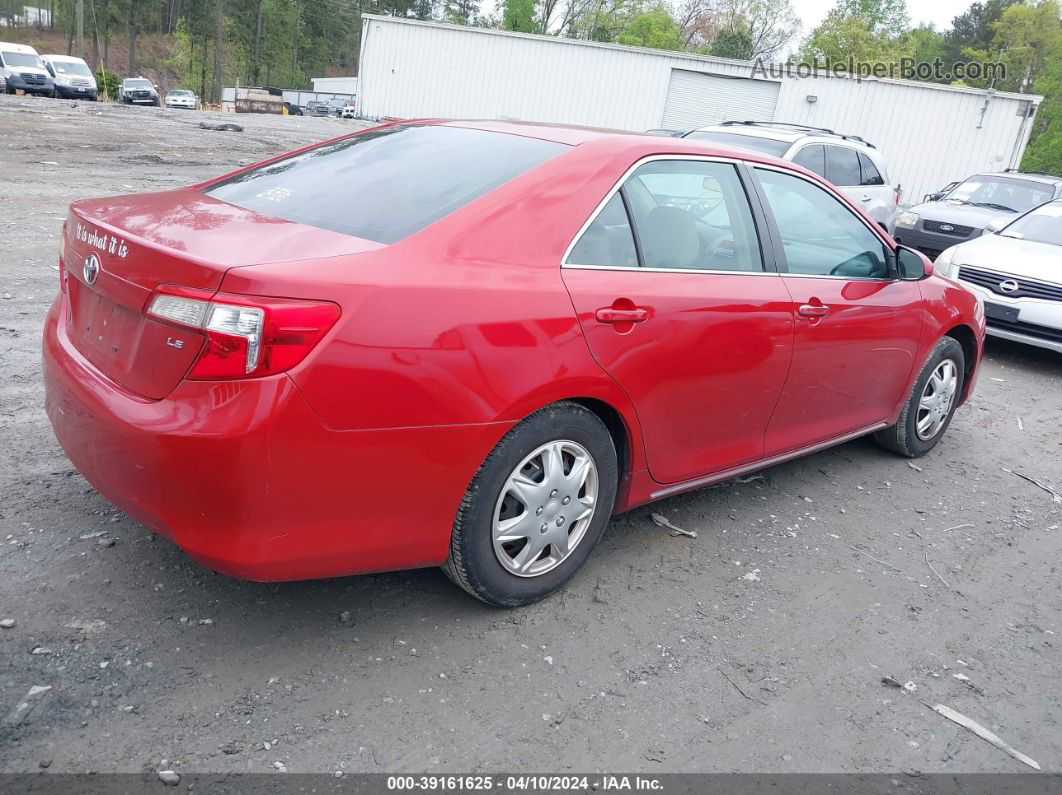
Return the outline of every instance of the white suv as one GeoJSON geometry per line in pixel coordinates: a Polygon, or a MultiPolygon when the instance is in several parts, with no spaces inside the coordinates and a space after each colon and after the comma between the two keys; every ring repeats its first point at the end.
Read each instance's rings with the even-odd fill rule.
{"type": "Polygon", "coordinates": [[[899,188],[891,186],[882,155],[874,146],[857,136],[840,134],[828,129],[779,122],[727,121],[719,125],[705,127],[688,132],[684,137],[708,141],[731,147],[749,150],[771,155],[796,163],[823,177],[842,191],[891,235],[894,231],[900,194],[899,188]]]}

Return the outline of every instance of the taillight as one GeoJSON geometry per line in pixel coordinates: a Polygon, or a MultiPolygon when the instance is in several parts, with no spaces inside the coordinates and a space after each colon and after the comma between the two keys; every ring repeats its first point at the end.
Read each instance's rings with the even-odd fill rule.
{"type": "Polygon", "coordinates": [[[340,315],[339,306],[329,302],[236,295],[173,287],[162,287],[148,301],[147,314],[162,321],[201,332],[206,338],[206,343],[187,377],[193,379],[218,379],[266,376],[285,371],[302,361],[334,324],[340,315]]]}

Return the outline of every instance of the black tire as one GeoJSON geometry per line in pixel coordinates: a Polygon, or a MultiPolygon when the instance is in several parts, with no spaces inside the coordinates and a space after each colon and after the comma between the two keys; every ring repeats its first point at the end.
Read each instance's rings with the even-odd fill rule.
{"type": "Polygon", "coordinates": [[[932,349],[916,379],[912,390],[896,424],[874,434],[875,441],[882,447],[890,451],[909,458],[919,457],[927,453],[937,445],[949,427],[963,391],[965,378],[965,356],[962,346],[952,337],[942,337],[932,349]],[[944,421],[929,439],[920,438],[916,428],[919,403],[934,372],[948,358],[955,364],[957,379],[951,404],[944,421]]]}
{"type": "Polygon", "coordinates": [[[543,408],[521,421],[501,439],[479,468],[462,500],[453,526],[449,555],[442,569],[454,582],[470,594],[488,604],[499,607],[515,607],[540,600],[563,586],[584,563],[602,537],[614,507],[618,478],[618,463],[615,445],[607,428],[594,413],[577,403],[561,402],[543,408]],[[495,509],[508,478],[524,460],[541,446],[557,440],[568,440],[581,445],[593,460],[598,475],[598,492],[595,510],[581,539],[567,556],[550,570],[536,576],[518,576],[504,567],[495,552],[492,535],[495,509]]]}

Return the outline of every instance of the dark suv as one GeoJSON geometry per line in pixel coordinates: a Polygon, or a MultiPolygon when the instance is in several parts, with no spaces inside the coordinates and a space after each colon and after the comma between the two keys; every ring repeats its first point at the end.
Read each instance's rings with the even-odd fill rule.
{"type": "Polygon", "coordinates": [[[118,96],[120,102],[124,104],[132,104],[160,106],[161,102],[157,88],[147,78],[125,78],[119,87],[118,96]]]}
{"type": "Polygon", "coordinates": [[[944,250],[970,239],[979,237],[992,220],[998,219],[996,228],[1006,219],[1011,219],[1028,210],[1062,196],[1062,175],[1025,173],[1012,170],[1007,172],[977,174],[935,193],[927,195],[924,202],[901,212],[897,218],[894,238],[904,245],[914,247],[934,258],[944,250]]]}

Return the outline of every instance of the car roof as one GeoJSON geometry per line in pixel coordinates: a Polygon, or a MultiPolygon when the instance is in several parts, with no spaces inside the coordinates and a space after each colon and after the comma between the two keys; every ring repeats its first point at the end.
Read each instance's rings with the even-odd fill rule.
{"type": "Polygon", "coordinates": [[[49,60],[58,62],[77,63],[83,63],[87,64],[82,58],[61,54],[44,54],[39,57],[45,60],[49,60]]]}
{"type": "Polygon", "coordinates": [[[1028,172],[1012,171],[1006,171],[1004,172],[984,172],[973,175],[975,177],[991,177],[1008,178],[1039,182],[1046,184],[1055,186],[1062,185],[1062,176],[1056,176],[1048,174],[1028,172]]]}
{"type": "Polygon", "coordinates": [[[818,176],[796,164],[764,153],[695,139],[651,135],[639,132],[559,124],[490,120],[426,119],[404,119],[398,124],[431,124],[499,132],[550,141],[571,146],[590,145],[613,151],[617,155],[627,153],[638,158],[659,155],[671,155],[714,156],[780,166],[788,170],[812,176],[818,180],[818,176]]]}
{"type": "Polygon", "coordinates": [[[693,130],[693,132],[717,132],[748,136],[793,143],[799,140],[810,138],[822,143],[833,145],[849,146],[865,151],[877,149],[873,144],[854,134],[839,133],[829,129],[779,122],[728,121],[717,125],[711,125],[693,130]]]}
{"type": "Polygon", "coordinates": [[[38,55],[37,51],[32,46],[6,42],[0,42],[0,49],[10,52],[25,54],[31,54],[38,55]]]}

